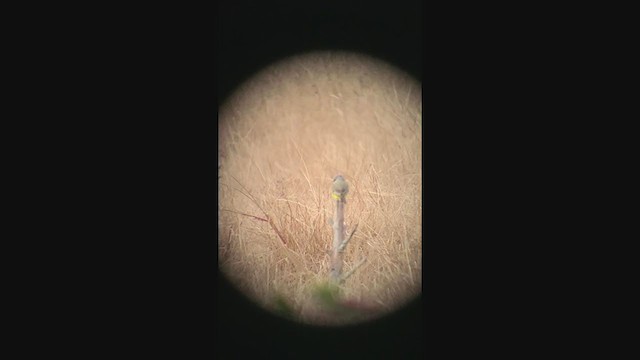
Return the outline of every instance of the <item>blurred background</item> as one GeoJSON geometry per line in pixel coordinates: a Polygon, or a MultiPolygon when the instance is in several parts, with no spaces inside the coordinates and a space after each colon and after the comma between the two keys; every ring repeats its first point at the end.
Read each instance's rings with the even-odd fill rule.
{"type": "Polygon", "coordinates": [[[343,285],[343,296],[357,308],[366,309],[367,318],[376,317],[394,310],[420,294],[422,281],[422,172],[422,94],[420,82],[384,61],[362,54],[340,51],[318,51],[288,58],[270,65],[242,84],[220,108],[218,140],[219,192],[218,252],[220,269],[240,290],[261,306],[276,311],[286,302],[294,319],[309,323],[341,323],[352,319],[325,317],[312,291],[328,277],[328,256],[333,234],[328,222],[333,216],[336,203],[329,197],[332,178],[341,173],[351,186],[345,215],[347,233],[359,226],[345,253],[343,271],[347,271],[365,256],[367,261],[343,285]]]}

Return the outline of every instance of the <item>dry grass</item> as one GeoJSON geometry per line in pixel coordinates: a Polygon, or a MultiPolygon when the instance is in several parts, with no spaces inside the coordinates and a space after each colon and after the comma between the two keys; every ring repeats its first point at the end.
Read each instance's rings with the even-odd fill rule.
{"type": "Polygon", "coordinates": [[[328,250],[332,242],[332,230],[328,224],[335,207],[329,191],[333,176],[342,173],[351,187],[345,212],[348,233],[358,223],[358,230],[345,252],[344,272],[348,270],[364,256],[368,259],[343,285],[342,296],[351,303],[374,308],[376,316],[390,311],[421,292],[421,211],[421,85],[382,63],[342,53],[324,53],[291,60],[267,69],[240,90],[219,112],[219,257],[221,270],[262,307],[276,309],[279,297],[287,302],[297,320],[313,323],[344,323],[344,318],[318,315],[322,311],[314,297],[314,289],[328,279],[328,250]]]}

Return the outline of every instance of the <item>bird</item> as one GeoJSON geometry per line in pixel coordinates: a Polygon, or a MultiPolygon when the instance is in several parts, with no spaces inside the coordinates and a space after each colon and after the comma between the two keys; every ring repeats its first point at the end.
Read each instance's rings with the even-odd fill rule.
{"type": "Polygon", "coordinates": [[[349,191],[349,186],[342,175],[338,175],[334,177],[332,187],[332,197],[336,200],[340,200],[346,204],[346,196],[349,191]]]}

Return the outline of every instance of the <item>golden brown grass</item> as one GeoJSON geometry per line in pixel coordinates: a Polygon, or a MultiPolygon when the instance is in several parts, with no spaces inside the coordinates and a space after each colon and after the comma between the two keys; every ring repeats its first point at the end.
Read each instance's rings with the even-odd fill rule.
{"type": "Polygon", "coordinates": [[[348,233],[358,223],[358,229],[345,252],[344,272],[366,256],[367,260],[342,286],[342,297],[351,304],[374,309],[376,316],[390,311],[421,293],[421,211],[421,84],[380,62],[343,53],[317,53],[284,62],[266,69],[242,88],[219,110],[219,259],[221,269],[240,289],[263,307],[274,310],[285,301],[296,320],[313,323],[345,323],[347,318],[323,314],[314,292],[328,277],[328,251],[332,242],[332,231],[327,221],[333,216],[335,202],[329,197],[332,177],[341,172],[350,185],[345,214],[348,233]]]}

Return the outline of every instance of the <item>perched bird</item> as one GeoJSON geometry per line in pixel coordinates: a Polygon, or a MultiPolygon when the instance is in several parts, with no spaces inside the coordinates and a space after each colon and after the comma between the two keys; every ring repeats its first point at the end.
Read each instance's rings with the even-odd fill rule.
{"type": "Polygon", "coordinates": [[[349,191],[349,187],[347,183],[342,175],[338,175],[333,179],[332,190],[332,197],[337,200],[342,200],[346,204],[346,196],[349,191]]]}

